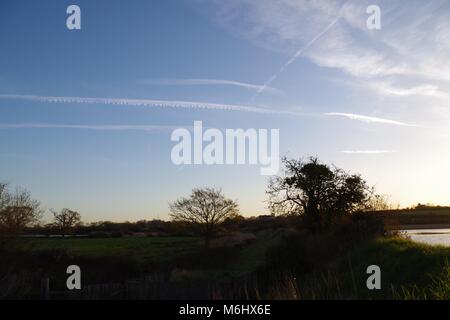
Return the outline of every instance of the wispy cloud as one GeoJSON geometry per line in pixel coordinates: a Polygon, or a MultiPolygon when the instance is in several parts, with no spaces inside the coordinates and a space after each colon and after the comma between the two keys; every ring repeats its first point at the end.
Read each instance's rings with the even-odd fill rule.
{"type": "MultiPolygon", "coordinates": [[[[353,81],[365,82],[381,97],[401,97],[409,109],[420,104],[415,98],[419,96],[448,99],[450,88],[450,2],[446,0],[425,1],[411,0],[406,3],[399,0],[379,0],[375,3],[381,7],[382,30],[369,30],[366,25],[368,15],[366,10],[369,5],[374,4],[371,0],[352,1],[340,0],[278,0],[259,0],[203,1],[203,6],[211,18],[228,31],[235,33],[264,48],[284,53],[293,57],[290,62],[300,55],[320,67],[340,70],[343,74],[336,73],[337,77],[347,77],[353,81]],[[325,28],[326,32],[313,46],[308,44],[325,28]],[[333,23],[336,16],[340,16],[339,23],[333,23]],[[308,48],[299,51],[298,48],[308,48]]],[[[445,111],[433,104],[426,109],[427,112],[435,112],[445,116],[445,111]]],[[[267,80],[266,84],[272,83],[280,74],[276,73],[267,80]]]]}
{"type": "Polygon", "coordinates": [[[387,154],[391,153],[395,153],[398,151],[392,150],[345,150],[341,152],[345,154],[355,154],[368,155],[387,154]]]}
{"type": "Polygon", "coordinates": [[[44,129],[78,129],[108,131],[157,131],[172,130],[180,127],[178,126],[149,125],[86,125],[64,124],[33,123],[21,123],[17,124],[0,124],[0,129],[21,129],[25,128],[44,129]]]}
{"type": "Polygon", "coordinates": [[[388,82],[369,82],[368,86],[380,94],[388,96],[408,97],[409,96],[422,96],[438,98],[448,98],[449,94],[440,90],[439,86],[435,85],[427,84],[405,88],[406,87],[400,87],[393,85],[388,82]]]}
{"type": "Polygon", "coordinates": [[[324,29],[315,36],[305,45],[301,48],[282,66],[277,73],[273,74],[270,78],[267,79],[263,86],[260,87],[257,92],[252,99],[256,99],[259,95],[270,88],[269,85],[278,78],[278,76],[282,73],[296,60],[310,47],[336,24],[340,18],[340,16],[338,16],[324,29]]]}
{"type": "Polygon", "coordinates": [[[5,99],[22,100],[38,102],[59,103],[101,104],[110,105],[118,105],[142,107],[174,108],[191,109],[221,110],[232,111],[237,111],[258,113],[303,116],[303,114],[286,110],[278,110],[249,106],[201,102],[178,101],[170,100],[133,99],[123,98],[102,98],[80,97],[58,96],[19,95],[15,94],[0,94],[0,99],[5,99]]]}
{"type": "Polygon", "coordinates": [[[348,118],[348,119],[355,120],[368,123],[374,123],[385,124],[399,126],[420,127],[417,125],[409,124],[407,123],[394,120],[368,116],[350,113],[331,112],[333,113],[326,113],[323,115],[328,116],[332,116],[348,118]]]}
{"type": "Polygon", "coordinates": [[[276,94],[282,93],[282,91],[278,89],[269,86],[259,85],[241,82],[237,81],[217,79],[204,79],[192,78],[190,79],[148,79],[140,80],[139,83],[151,85],[164,85],[187,86],[203,85],[206,86],[233,86],[251,90],[260,92],[258,91],[264,90],[271,93],[276,94]]]}

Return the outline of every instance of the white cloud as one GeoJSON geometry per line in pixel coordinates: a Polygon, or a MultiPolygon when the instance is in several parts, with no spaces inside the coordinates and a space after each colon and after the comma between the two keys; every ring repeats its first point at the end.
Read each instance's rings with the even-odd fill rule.
{"type": "Polygon", "coordinates": [[[440,90],[439,86],[435,85],[427,84],[405,88],[398,87],[388,82],[372,82],[367,85],[380,94],[390,96],[408,97],[409,96],[424,96],[438,98],[448,98],[449,94],[440,90]]]}
{"type": "MultiPolygon", "coordinates": [[[[418,0],[411,0],[407,2],[400,0],[379,0],[375,3],[381,7],[382,30],[369,30],[366,26],[367,15],[366,8],[374,2],[370,0],[353,1],[337,0],[278,0],[240,0],[218,1],[202,1],[210,17],[226,29],[247,39],[265,48],[282,52],[298,57],[298,52],[304,57],[321,67],[337,69],[360,81],[367,81],[370,86],[378,87],[377,94],[407,98],[417,95],[436,97],[450,90],[450,3],[445,0],[424,1],[418,0]],[[416,84],[411,88],[380,86],[379,82],[384,83],[411,83],[411,79],[416,84]],[[322,35],[312,46],[307,44],[318,35],[322,35]],[[342,17],[338,22],[332,24],[338,15],[342,17]],[[320,34],[323,29],[328,31],[324,34],[320,34]],[[331,28],[326,30],[331,23],[331,28]]],[[[276,73],[266,83],[272,83],[277,77],[276,73]]]]}
{"type": "Polygon", "coordinates": [[[341,16],[338,16],[324,29],[315,36],[304,46],[300,49],[282,66],[278,72],[274,74],[269,78],[268,78],[264,84],[257,92],[253,98],[254,99],[260,94],[270,88],[269,85],[278,78],[278,76],[282,73],[306,51],[310,47],[325,34],[337,23],[341,16]]]}

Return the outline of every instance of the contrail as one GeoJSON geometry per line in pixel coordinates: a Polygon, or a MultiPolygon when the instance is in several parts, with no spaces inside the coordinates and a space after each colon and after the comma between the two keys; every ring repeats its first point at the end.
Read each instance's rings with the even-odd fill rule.
{"type": "Polygon", "coordinates": [[[177,101],[167,100],[135,99],[98,98],[84,97],[52,96],[24,95],[10,94],[0,94],[0,99],[6,99],[23,100],[39,102],[60,103],[71,103],[94,104],[121,105],[129,106],[146,107],[174,108],[193,109],[221,110],[249,112],[256,113],[290,115],[301,116],[304,114],[283,110],[276,110],[250,106],[225,104],[202,102],[177,101]]]}
{"type": "Polygon", "coordinates": [[[287,67],[293,63],[296,59],[302,55],[304,51],[308,49],[310,47],[319,39],[326,33],[337,23],[341,16],[339,15],[339,16],[323,30],[318,34],[304,46],[299,50],[295,53],[295,55],[280,68],[278,72],[271,76],[263,85],[252,98],[252,101],[257,98],[260,94],[266,90],[272,82],[276,80],[280,74],[284,72],[287,67]]]}
{"type": "MultiPolygon", "coordinates": [[[[236,81],[231,80],[213,79],[206,79],[190,78],[188,79],[148,79],[140,80],[139,83],[151,85],[161,85],[184,86],[193,86],[197,85],[210,86],[234,86],[243,88],[255,91],[259,91],[264,86],[258,85],[236,81]]],[[[276,94],[280,94],[281,90],[271,87],[266,87],[265,90],[272,93],[276,94]]]]}
{"type": "Polygon", "coordinates": [[[344,117],[350,119],[368,123],[376,123],[393,125],[400,126],[416,127],[420,127],[422,126],[410,124],[394,120],[391,120],[387,119],[368,116],[350,113],[346,113],[334,112],[332,113],[324,113],[325,116],[333,116],[344,117]]]}
{"type": "MultiPolygon", "coordinates": [[[[103,98],[53,96],[21,95],[9,94],[0,94],[0,99],[10,99],[32,101],[37,102],[60,103],[102,104],[111,105],[118,105],[142,107],[178,108],[191,109],[222,110],[248,112],[266,114],[274,114],[296,116],[314,116],[314,114],[302,113],[285,110],[266,109],[257,107],[237,105],[222,104],[203,102],[192,102],[182,101],[160,100],[138,99],[125,99],[103,98]]],[[[322,116],[334,116],[343,117],[368,123],[378,123],[401,126],[422,127],[418,125],[408,124],[403,122],[392,120],[361,115],[349,113],[332,112],[322,114],[322,116]]]]}
{"type": "Polygon", "coordinates": [[[50,129],[81,129],[96,130],[121,131],[155,131],[172,130],[180,127],[177,126],[151,125],[84,125],[62,124],[35,123],[20,123],[18,124],[0,124],[0,129],[18,129],[27,128],[50,129]]]}
{"type": "Polygon", "coordinates": [[[356,154],[369,155],[384,154],[395,153],[398,151],[390,150],[345,150],[341,152],[345,154],[356,154]]]}

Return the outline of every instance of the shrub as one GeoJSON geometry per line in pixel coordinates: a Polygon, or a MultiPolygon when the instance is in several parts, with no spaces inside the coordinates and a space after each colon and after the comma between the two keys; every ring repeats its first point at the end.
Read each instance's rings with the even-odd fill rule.
{"type": "Polygon", "coordinates": [[[383,221],[380,217],[375,214],[362,213],[358,213],[353,215],[345,221],[338,224],[335,228],[334,232],[339,241],[340,242],[347,247],[353,247],[359,243],[371,240],[376,238],[385,236],[386,232],[383,221]]]}
{"type": "Polygon", "coordinates": [[[233,261],[237,258],[241,248],[235,247],[219,247],[215,248],[205,249],[190,253],[183,256],[179,258],[175,261],[175,268],[196,269],[196,268],[203,269],[207,269],[222,268],[233,261]]]}

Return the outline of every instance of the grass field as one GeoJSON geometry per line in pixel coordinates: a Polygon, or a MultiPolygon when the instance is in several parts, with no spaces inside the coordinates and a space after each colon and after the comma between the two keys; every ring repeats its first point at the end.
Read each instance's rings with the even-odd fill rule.
{"type": "Polygon", "coordinates": [[[450,299],[450,247],[432,246],[413,242],[403,238],[386,238],[372,241],[359,247],[352,251],[329,262],[323,271],[297,275],[297,285],[301,296],[306,299],[439,299],[450,299]],[[380,267],[381,273],[381,290],[368,290],[366,286],[367,275],[366,270],[369,265],[376,265],[380,267]]]}
{"type": "Polygon", "coordinates": [[[424,299],[425,297],[436,299],[445,296],[450,299],[450,269],[449,265],[450,259],[450,247],[438,246],[434,246],[413,242],[407,239],[401,238],[390,238],[386,239],[380,239],[356,251],[351,259],[354,264],[354,270],[359,274],[363,274],[368,263],[378,264],[382,271],[382,286],[385,290],[384,294],[379,294],[383,297],[386,297],[386,291],[389,292],[388,297],[392,294],[394,298],[402,299],[415,297],[424,299]],[[447,287],[441,287],[440,282],[448,282],[447,287]]]}
{"type": "MultiPolygon", "coordinates": [[[[127,280],[158,270],[166,274],[168,279],[163,282],[169,292],[183,292],[187,284],[197,287],[199,291],[204,290],[208,284],[233,279],[241,279],[236,281],[250,281],[255,274],[273,274],[274,270],[265,268],[268,250],[273,247],[278,251],[284,248],[276,246],[285,241],[286,230],[267,230],[256,234],[256,240],[242,247],[223,251],[209,251],[206,255],[200,238],[189,237],[107,238],[101,239],[67,238],[54,238],[20,239],[19,247],[28,255],[21,268],[31,268],[33,274],[42,271],[41,277],[47,274],[63,289],[66,265],[73,263],[78,264],[82,267],[85,281],[90,284],[113,283],[127,280]],[[53,254],[59,250],[66,252],[70,257],[61,259],[58,254],[53,254]],[[202,260],[213,260],[213,265],[201,265],[202,260]]],[[[330,259],[324,259],[312,273],[293,269],[288,280],[296,285],[300,297],[306,299],[446,299],[450,299],[450,248],[416,243],[404,238],[385,238],[358,245],[355,249],[330,259]],[[382,273],[382,290],[369,292],[366,287],[366,267],[373,264],[380,266],[382,273]]],[[[293,298],[285,296],[285,288],[281,286],[278,297],[293,298]]],[[[286,254],[301,247],[301,243],[295,243],[286,254]]],[[[316,254],[312,253],[311,259],[315,259],[316,254]]]]}
{"type": "Polygon", "coordinates": [[[100,263],[103,259],[127,261],[137,266],[145,272],[152,272],[152,270],[169,270],[174,269],[189,270],[190,276],[197,278],[218,280],[233,277],[239,277],[253,272],[265,264],[267,249],[279,243],[284,232],[263,231],[258,233],[256,240],[239,248],[213,248],[205,254],[203,240],[195,237],[151,237],[135,238],[131,237],[115,238],[40,238],[20,239],[17,245],[22,251],[38,254],[60,250],[75,258],[86,258],[90,260],[94,259],[100,263]]]}
{"type": "Polygon", "coordinates": [[[145,237],[139,238],[125,237],[123,238],[101,238],[97,239],[87,238],[44,238],[22,239],[19,247],[24,249],[34,251],[64,250],[71,255],[97,257],[101,256],[131,258],[135,259],[143,264],[169,261],[183,254],[190,253],[201,247],[202,243],[199,238],[191,237],[145,237]]]}

